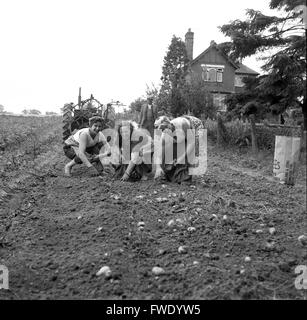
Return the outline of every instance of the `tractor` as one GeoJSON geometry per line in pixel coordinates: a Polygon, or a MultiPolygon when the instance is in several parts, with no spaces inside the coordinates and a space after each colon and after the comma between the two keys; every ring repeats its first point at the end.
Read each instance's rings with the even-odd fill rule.
{"type": "Polygon", "coordinates": [[[95,99],[92,94],[89,99],[83,100],[81,98],[81,88],[79,88],[78,104],[71,103],[65,104],[63,108],[63,141],[65,141],[70,135],[74,133],[78,130],[82,128],[88,127],[89,119],[94,116],[98,116],[102,117],[105,121],[104,129],[109,128],[113,128],[115,124],[115,112],[113,104],[119,104],[111,102],[106,105],[101,104],[97,99],[95,99]]]}

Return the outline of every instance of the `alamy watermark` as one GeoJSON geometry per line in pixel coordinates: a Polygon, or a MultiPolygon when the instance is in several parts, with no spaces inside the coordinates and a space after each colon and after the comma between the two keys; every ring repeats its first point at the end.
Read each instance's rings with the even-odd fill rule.
{"type": "Polygon", "coordinates": [[[176,129],[175,131],[165,130],[163,131],[158,129],[154,131],[154,139],[150,136],[149,132],[145,129],[132,130],[128,127],[123,127],[120,132],[113,129],[106,129],[102,131],[103,134],[108,141],[111,149],[109,154],[99,159],[103,165],[115,164],[113,165],[128,164],[131,160],[136,164],[144,163],[145,164],[151,164],[159,166],[163,164],[170,165],[185,164],[189,164],[189,175],[201,175],[205,173],[207,169],[207,129],[196,129],[180,130],[176,129]]]}
{"type": "Polygon", "coordinates": [[[9,271],[7,267],[3,265],[0,265],[0,290],[3,289],[9,290],[9,271]]]}
{"type": "Polygon", "coordinates": [[[298,5],[300,6],[296,6],[293,10],[294,12],[298,14],[298,18],[301,18],[303,22],[304,26],[305,24],[305,30],[307,27],[306,28],[307,22],[307,6],[305,5],[298,5]]]}
{"type": "Polygon", "coordinates": [[[296,289],[299,290],[303,290],[301,289],[307,290],[307,266],[305,265],[299,265],[294,269],[295,274],[299,274],[298,275],[295,280],[294,284],[296,289]]]}

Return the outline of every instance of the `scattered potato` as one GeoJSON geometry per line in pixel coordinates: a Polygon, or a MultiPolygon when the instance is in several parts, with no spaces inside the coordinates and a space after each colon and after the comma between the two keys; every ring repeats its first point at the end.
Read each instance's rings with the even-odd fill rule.
{"type": "Polygon", "coordinates": [[[167,224],[168,227],[173,227],[175,223],[174,219],[171,219],[167,224]]]}
{"type": "Polygon", "coordinates": [[[164,274],[165,272],[163,268],[159,267],[153,267],[152,269],[152,273],[157,276],[160,275],[164,274]]]}
{"type": "Polygon", "coordinates": [[[99,276],[104,275],[105,277],[109,277],[111,274],[111,269],[107,266],[103,266],[96,274],[96,276],[99,276]]]}
{"type": "Polygon", "coordinates": [[[196,228],[194,227],[190,227],[187,229],[189,232],[193,232],[196,231],[196,228]]]}
{"type": "Polygon", "coordinates": [[[182,254],[187,253],[187,247],[185,246],[181,246],[178,248],[178,252],[182,254]]]}
{"type": "Polygon", "coordinates": [[[298,240],[301,245],[306,246],[307,244],[307,236],[306,235],[302,235],[298,237],[298,240]]]}

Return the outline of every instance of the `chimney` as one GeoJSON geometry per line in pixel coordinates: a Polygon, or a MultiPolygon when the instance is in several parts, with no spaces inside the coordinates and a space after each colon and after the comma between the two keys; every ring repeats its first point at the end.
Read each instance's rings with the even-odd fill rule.
{"type": "Polygon", "coordinates": [[[216,46],[217,45],[215,41],[213,40],[211,40],[210,45],[211,46],[216,46]]]}
{"type": "Polygon", "coordinates": [[[189,27],[188,31],[185,36],[185,43],[187,54],[187,56],[190,61],[193,60],[193,49],[194,33],[190,31],[192,30],[189,27]]]}

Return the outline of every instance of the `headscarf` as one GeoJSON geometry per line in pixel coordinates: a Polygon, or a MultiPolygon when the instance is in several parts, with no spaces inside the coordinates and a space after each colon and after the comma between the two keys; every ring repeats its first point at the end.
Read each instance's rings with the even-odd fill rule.
{"type": "Polygon", "coordinates": [[[166,116],[161,116],[155,121],[154,125],[155,129],[161,130],[164,131],[165,129],[169,129],[169,130],[173,131],[175,130],[175,126],[171,123],[170,119],[166,116]]]}

